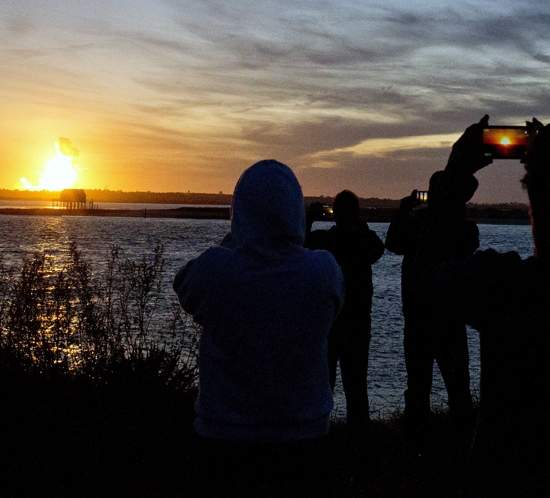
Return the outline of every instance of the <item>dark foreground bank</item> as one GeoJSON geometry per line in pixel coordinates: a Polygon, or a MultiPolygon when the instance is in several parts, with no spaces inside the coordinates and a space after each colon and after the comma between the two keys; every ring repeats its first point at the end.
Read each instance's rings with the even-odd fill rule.
{"type": "MultiPolygon", "coordinates": [[[[197,470],[197,452],[191,428],[193,396],[189,393],[171,391],[151,378],[147,379],[129,369],[126,376],[120,377],[118,383],[102,387],[74,379],[14,379],[9,393],[3,392],[2,426],[5,430],[2,448],[3,496],[32,497],[116,496],[121,497],[198,497],[205,480],[213,478],[207,465],[197,470]]],[[[399,418],[374,422],[370,432],[361,440],[350,440],[343,425],[339,423],[334,424],[328,440],[328,466],[331,472],[329,481],[335,497],[457,497],[464,484],[464,460],[467,434],[457,434],[446,414],[435,417],[424,453],[420,456],[402,431],[399,418]]],[[[262,470],[268,476],[277,469],[255,469],[251,467],[241,479],[254,481],[262,470]]],[[[226,489],[218,496],[231,496],[226,489]]]]}

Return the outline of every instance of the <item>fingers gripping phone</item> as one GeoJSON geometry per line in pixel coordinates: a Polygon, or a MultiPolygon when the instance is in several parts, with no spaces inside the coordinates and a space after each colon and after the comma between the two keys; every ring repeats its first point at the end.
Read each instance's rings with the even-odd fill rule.
{"type": "Polygon", "coordinates": [[[489,126],[483,129],[483,148],[485,156],[495,159],[523,159],[526,154],[529,138],[527,127],[523,126],[489,126]]]}

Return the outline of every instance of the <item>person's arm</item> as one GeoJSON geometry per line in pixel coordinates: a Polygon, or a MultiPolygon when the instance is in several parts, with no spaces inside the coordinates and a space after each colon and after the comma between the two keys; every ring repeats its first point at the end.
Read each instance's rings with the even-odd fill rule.
{"type": "Polygon", "coordinates": [[[471,221],[467,221],[464,227],[464,234],[462,240],[462,247],[461,254],[467,257],[472,255],[478,250],[480,245],[479,236],[479,230],[476,223],[471,221]]]}
{"type": "Polygon", "coordinates": [[[318,230],[312,231],[312,224],[316,221],[322,219],[323,212],[323,208],[322,204],[318,202],[314,202],[308,206],[306,213],[306,230],[304,247],[311,249],[326,249],[326,230],[318,230]]]}
{"type": "Polygon", "coordinates": [[[184,266],[176,273],[173,284],[173,288],[184,311],[193,314],[198,304],[194,298],[193,300],[193,288],[194,272],[197,260],[193,259],[184,266]]]}
{"type": "Polygon", "coordinates": [[[319,274],[324,276],[328,290],[333,297],[335,305],[335,312],[334,319],[336,319],[343,307],[345,299],[345,281],[343,273],[340,266],[332,254],[327,254],[322,257],[327,258],[327,262],[325,263],[324,268],[320,269],[319,274]]]}
{"type": "Polygon", "coordinates": [[[383,254],[385,249],[384,244],[377,234],[372,229],[367,229],[367,230],[361,244],[362,246],[362,251],[369,265],[371,265],[377,262],[381,258],[383,254]]]}
{"type": "Polygon", "coordinates": [[[492,163],[492,159],[484,155],[483,144],[483,129],[489,125],[489,116],[485,115],[480,121],[469,126],[453,145],[445,171],[454,176],[459,178],[464,176],[473,175],[486,166],[492,163]]]}
{"type": "MultiPolygon", "coordinates": [[[[521,259],[517,253],[500,254],[493,250],[474,252],[479,245],[479,232],[476,224],[472,223],[464,240],[463,253],[467,257],[448,262],[437,271],[433,281],[434,311],[445,316],[463,317],[464,321],[478,330],[482,330],[488,325],[495,322],[502,313],[512,293],[517,270],[521,264],[521,259]]],[[[468,127],[454,145],[445,171],[451,175],[453,186],[464,184],[474,173],[491,163],[491,159],[486,157],[483,152],[482,141],[483,128],[487,127],[489,118],[486,114],[479,122],[468,127]]]]}
{"type": "Polygon", "coordinates": [[[416,189],[410,195],[401,200],[399,211],[393,218],[390,224],[385,241],[385,248],[392,252],[399,255],[403,255],[409,250],[411,243],[411,213],[413,208],[417,205],[416,194],[416,189]]]}
{"type": "Polygon", "coordinates": [[[208,295],[208,287],[207,280],[201,259],[201,255],[199,257],[190,261],[178,271],[174,279],[173,288],[184,311],[192,315],[194,319],[197,323],[202,324],[202,319],[206,313],[206,298],[208,295]]]}

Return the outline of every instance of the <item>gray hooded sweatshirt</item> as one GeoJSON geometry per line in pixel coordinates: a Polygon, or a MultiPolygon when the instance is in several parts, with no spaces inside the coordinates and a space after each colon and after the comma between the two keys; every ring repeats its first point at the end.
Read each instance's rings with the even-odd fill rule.
{"type": "Polygon", "coordinates": [[[255,164],[243,173],[236,186],[233,198],[231,233],[220,246],[210,248],[179,271],[173,284],[182,306],[203,328],[199,353],[200,385],[195,429],[200,436],[232,440],[269,441],[286,441],[323,436],[327,431],[332,402],[327,363],[327,339],[331,325],[342,305],[344,288],[343,276],[333,256],[325,251],[312,251],[303,248],[305,229],[303,196],[299,183],[289,167],[269,159],[255,164]]]}

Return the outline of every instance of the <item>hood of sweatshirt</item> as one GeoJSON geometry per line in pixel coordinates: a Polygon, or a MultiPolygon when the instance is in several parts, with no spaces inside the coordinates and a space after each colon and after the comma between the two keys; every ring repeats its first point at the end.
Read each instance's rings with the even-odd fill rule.
{"type": "Polygon", "coordinates": [[[296,246],[303,246],[305,233],[305,216],[304,203],[302,191],[297,179],[291,169],[286,165],[274,160],[263,160],[253,165],[244,171],[237,183],[233,194],[231,232],[234,246],[248,249],[266,256],[274,256],[296,246]]]}

